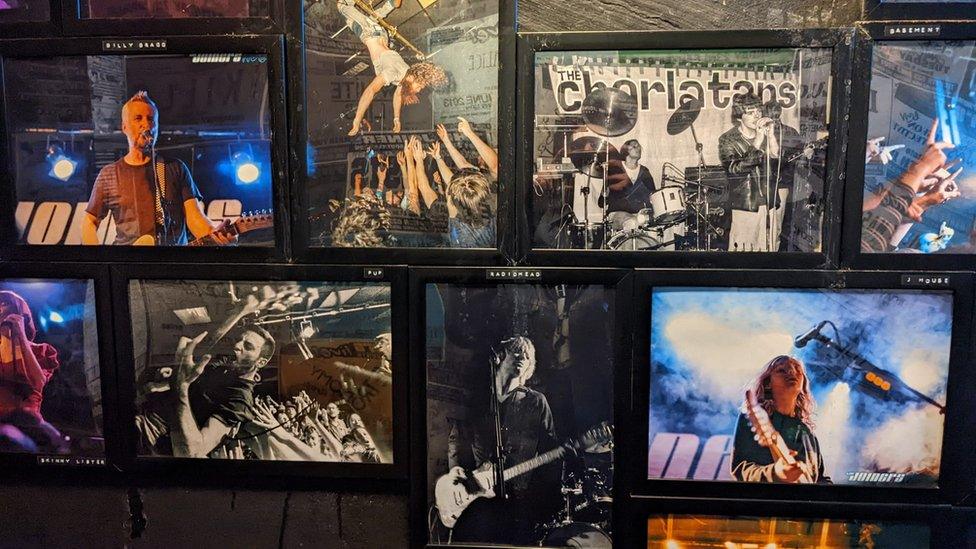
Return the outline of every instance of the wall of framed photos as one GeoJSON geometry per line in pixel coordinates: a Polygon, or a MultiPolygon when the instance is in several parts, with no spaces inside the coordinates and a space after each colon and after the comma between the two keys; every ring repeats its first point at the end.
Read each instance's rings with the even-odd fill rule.
{"type": "Polygon", "coordinates": [[[682,9],[530,3],[509,1],[287,2],[244,0],[185,2],[0,0],[0,315],[0,498],[12,514],[56,514],[50,529],[0,524],[0,536],[14,543],[67,544],[75,531],[106,545],[202,544],[216,536],[248,545],[646,547],[718,546],[973,547],[975,466],[966,435],[976,423],[972,373],[974,208],[968,195],[976,24],[917,20],[958,16],[966,3],[776,3],[746,11],[735,2],[682,9]],[[795,412],[783,413],[777,403],[781,382],[797,388],[795,412]],[[210,509],[203,522],[190,509],[210,509]]]}

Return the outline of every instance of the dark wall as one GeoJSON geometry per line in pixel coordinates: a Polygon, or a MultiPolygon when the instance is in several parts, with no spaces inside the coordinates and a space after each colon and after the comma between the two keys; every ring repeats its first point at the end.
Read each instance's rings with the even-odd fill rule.
{"type": "MultiPolygon", "coordinates": [[[[350,493],[165,489],[147,489],[140,491],[146,525],[139,538],[132,539],[128,492],[119,488],[63,488],[10,486],[0,488],[0,547],[120,547],[126,545],[136,549],[156,547],[258,547],[383,548],[406,547],[408,518],[407,496],[350,493]]],[[[612,30],[690,30],[740,28],[780,28],[850,26],[859,16],[859,0],[521,0],[519,6],[521,31],[612,30]]]]}

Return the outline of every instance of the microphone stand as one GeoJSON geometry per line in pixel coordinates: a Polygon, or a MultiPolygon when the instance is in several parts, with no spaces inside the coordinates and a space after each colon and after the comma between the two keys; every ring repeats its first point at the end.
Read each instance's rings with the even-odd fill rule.
{"type": "MultiPolygon", "coordinates": [[[[884,370],[875,365],[858,353],[833,341],[832,339],[817,332],[812,338],[823,344],[824,346],[834,350],[843,356],[851,360],[856,364],[865,366],[869,370],[884,370]]],[[[917,398],[938,408],[941,414],[945,414],[946,410],[944,406],[922,393],[909,386],[903,381],[892,373],[890,375],[898,384],[917,398]]]]}
{"type": "Polygon", "coordinates": [[[504,479],[504,448],[502,438],[499,395],[496,381],[498,369],[500,365],[497,355],[493,353],[493,358],[491,362],[490,375],[491,399],[491,411],[493,418],[494,427],[495,445],[494,455],[492,459],[494,482],[494,489],[496,497],[502,500],[506,498],[504,479]]]}

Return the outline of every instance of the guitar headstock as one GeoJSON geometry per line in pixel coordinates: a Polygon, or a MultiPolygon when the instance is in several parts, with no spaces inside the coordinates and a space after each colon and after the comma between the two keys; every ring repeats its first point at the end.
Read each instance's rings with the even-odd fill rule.
{"type": "Polygon", "coordinates": [[[591,448],[603,446],[611,444],[613,435],[612,426],[609,422],[605,421],[587,430],[578,440],[577,449],[581,448],[591,452],[591,448]]]}
{"type": "Polygon", "coordinates": [[[776,448],[776,437],[779,435],[772,425],[768,414],[764,408],[759,404],[754,392],[750,389],[746,391],[745,399],[745,403],[742,410],[746,415],[750,423],[752,431],[755,433],[755,440],[762,446],[770,448],[776,448]]]}
{"type": "Polygon", "coordinates": [[[238,234],[242,234],[249,231],[272,227],[274,223],[274,217],[272,212],[262,211],[244,214],[233,223],[238,234]]]}

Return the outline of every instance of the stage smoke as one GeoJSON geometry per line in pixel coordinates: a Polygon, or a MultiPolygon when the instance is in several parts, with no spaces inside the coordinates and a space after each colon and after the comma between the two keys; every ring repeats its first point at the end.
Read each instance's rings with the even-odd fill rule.
{"type": "Polygon", "coordinates": [[[865,438],[862,453],[865,463],[873,463],[873,469],[882,472],[894,471],[936,474],[939,468],[944,418],[935,407],[927,406],[923,408],[910,410],[878,427],[865,438]]]}
{"type": "Polygon", "coordinates": [[[849,384],[844,383],[836,383],[824,399],[818,403],[818,409],[815,417],[816,425],[816,433],[824,458],[825,471],[827,475],[833,478],[837,475],[844,475],[849,468],[850,459],[845,456],[851,455],[849,441],[851,433],[851,397],[849,384]]]}

